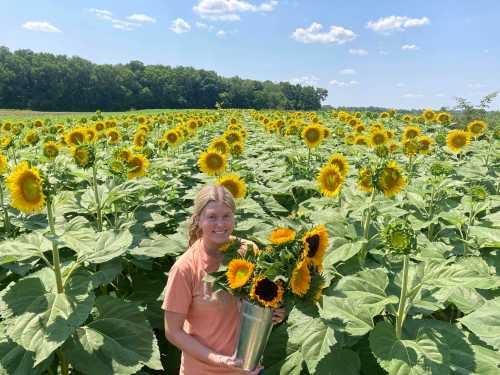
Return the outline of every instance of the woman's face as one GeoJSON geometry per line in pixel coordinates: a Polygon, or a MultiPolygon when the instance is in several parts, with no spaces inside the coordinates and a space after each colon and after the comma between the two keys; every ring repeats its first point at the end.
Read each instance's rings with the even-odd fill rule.
{"type": "Polygon", "coordinates": [[[218,247],[228,242],[232,233],[235,221],[233,211],[226,204],[221,201],[211,201],[204,208],[200,215],[199,222],[199,227],[202,232],[202,237],[205,244],[211,247],[218,247]]]}

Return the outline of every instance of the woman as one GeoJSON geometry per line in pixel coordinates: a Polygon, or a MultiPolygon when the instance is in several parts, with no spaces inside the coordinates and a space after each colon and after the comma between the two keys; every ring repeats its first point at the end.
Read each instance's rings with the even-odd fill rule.
{"type": "MultiPolygon", "coordinates": [[[[182,350],[180,374],[190,375],[247,374],[258,374],[261,368],[249,373],[240,369],[241,362],[234,357],[240,322],[239,300],[226,292],[220,291],[216,293],[212,292],[210,285],[203,281],[205,275],[218,269],[224,256],[218,251],[219,247],[229,241],[235,224],[234,214],[235,204],[231,193],[221,185],[207,185],[201,189],[195,200],[189,231],[189,248],[176,262],[169,272],[164,301],[162,307],[165,311],[164,317],[165,333],[168,340],[182,350]]],[[[276,309],[273,313],[273,325],[281,322],[285,315],[285,309],[276,309]]],[[[247,241],[243,241],[245,246],[241,251],[246,251],[247,241]]]]}

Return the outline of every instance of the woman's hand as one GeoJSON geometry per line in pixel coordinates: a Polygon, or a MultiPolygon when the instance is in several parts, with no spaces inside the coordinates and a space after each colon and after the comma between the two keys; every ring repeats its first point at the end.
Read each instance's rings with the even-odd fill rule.
{"type": "Polygon", "coordinates": [[[278,309],[273,309],[272,320],[273,325],[279,324],[280,323],[285,319],[286,313],[286,309],[284,308],[276,308],[278,309]]]}
{"type": "Polygon", "coordinates": [[[248,371],[241,369],[242,364],[242,360],[236,358],[236,353],[232,356],[227,356],[219,354],[212,354],[211,359],[212,363],[219,367],[232,368],[238,370],[240,370],[241,374],[250,375],[258,375],[263,368],[262,366],[258,366],[254,371],[248,371]]]}

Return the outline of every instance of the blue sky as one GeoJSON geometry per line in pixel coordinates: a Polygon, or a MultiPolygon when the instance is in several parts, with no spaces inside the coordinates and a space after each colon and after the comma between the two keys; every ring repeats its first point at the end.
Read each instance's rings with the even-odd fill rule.
{"type": "MultiPolygon", "coordinates": [[[[499,31],[500,0],[428,0],[412,1],[378,0],[329,1],[221,0],[174,1],[170,0],[102,0],[98,1],[0,0],[1,7],[0,20],[0,44],[12,50],[27,48],[35,51],[80,56],[96,63],[125,63],[131,60],[140,60],[147,64],[183,65],[215,71],[224,76],[238,76],[251,79],[308,83],[328,89],[329,95],[326,103],[334,105],[366,106],[371,105],[401,108],[437,108],[454,105],[454,96],[466,97],[476,104],[482,96],[500,89],[500,52],[499,31]]],[[[500,99],[496,99],[493,108],[500,109],[500,99]]]]}

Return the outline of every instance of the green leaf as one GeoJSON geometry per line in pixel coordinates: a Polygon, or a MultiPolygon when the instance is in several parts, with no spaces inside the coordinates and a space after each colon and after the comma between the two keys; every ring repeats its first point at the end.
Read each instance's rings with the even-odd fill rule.
{"type": "MultiPolygon", "coordinates": [[[[4,334],[0,334],[0,374],[13,375],[23,375],[27,374],[34,375],[42,374],[49,366],[51,358],[50,358],[36,366],[34,363],[35,362],[34,353],[26,350],[6,337],[4,334]]],[[[0,330],[5,328],[0,326],[0,330]]]]}
{"type": "Polygon", "coordinates": [[[51,269],[45,268],[9,285],[0,295],[0,315],[7,320],[7,336],[25,349],[36,353],[35,358],[35,366],[43,361],[55,350],[87,319],[93,304],[94,296],[91,292],[91,284],[89,274],[81,270],[75,271],[66,283],[64,293],[57,293],[54,274],[51,269]]]}
{"type": "Polygon", "coordinates": [[[487,301],[479,308],[475,311],[459,320],[463,323],[463,324],[478,336],[482,340],[496,348],[498,350],[500,350],[500,297],[495,298],[495,299],[487,301]]]}
{"type": "Polygon", "coordinates": [[[160,236],[154,239],[145,239],[141,241],[140,245],[128,251],[135,256],[141,256],[155,258],[159,258],[167,255],[170,256],[175,257],[183,253],[188,246],[188,242],[186,236],[182,233],[177,233],[167,236],[160,236]]]}
{"type": "Polygon", "coordinates": [[[345,331],[354,336],[361,336],[373,329],[373,317],[378,314],[378,307],[374,312],[374,309],[366,305],[362,305],[358,302],[348,298],[339,298],[328,296],[323,296],[323,315],[326,319],[337,318],[341,320],[345,323],[345,331]]]}
{"type": "Polygon", "coordinates": [[[97,297],[95,308],[97,313],[94,321],[77,329],[64,346],[66,356],[72,365],[80,371],[85,373],[126,375],[136,373],[145,365],[156,370],[162,370],[157,342],[151,328],[144,315],[136,304],[108,296],[97,297]]]}
{"type": "Polygon", "coordinates": [[[32,257],[40,257],[46,251],[52,249],[52,243],[39,232],[34,232],[32,233],[23,235],[13,240],[2,241],[0,244],[0,264],[2,264],[25,260],[32,257]]]}
{"type": "Polygon", "coordinates": [[[367,242],[364,240],[350,243],[346,243],[336,248],[335,241],[331,249],[327,254],[324,260],[325,267],[349,260],[351,258],[361,251],[361,250],[366,243],[367,242]]]}
{"type": "Polygon", "coordinates": [[[493,247],[500,248],[500,229],[481,226],[471,226],[469,230],[470,236],[476,238],[478,242],[480,247],[493,247]]]}
{"type": "Polygon", "coordinates": [[[131,244],[133,239],[131,233],[127,230],[118,232],[109,231],[98,233],[97,238],[92,242],[81,243],[78,254],[78,262],[100,263],[104,263],[125,253],[131,244]]]}
{"type": "Polygon", "coordinates": [[[302,342],[302,349],[301,347],[302,354],[310,373],[316,373],[316,368],[318,364],[327,354],[331,352],[331,347],[336,344],[335,332],[331,326],[329,326],[325,320],[318,318],[320,319],[312,319],[312,323],[304,327],[304,331],[307,335],[306,339],[302,342]]]}
{"type": "Polygon", "coordinates": [[[313,374],[332,375],[356,375],[360,373],[361,365],[360,359],[357,353],[349,349],[335,349],[328,353],[319,363],[316,369],[316,372],[312,372],[313,374]]]}
{"type": "Polygon", "coordinates": [[[394,327],[386,322],[379,322],[369,336],[370,346],[375,356],[383,368],[391,375],[430,374],[449,374],[449,368],[448,364],[449,356],[446,346],[441,342],[441,338],[438,332],[429,328],[422,328],[419,332],[415,340],[405,339],[399,339],[396,337],[394,327]]]}

